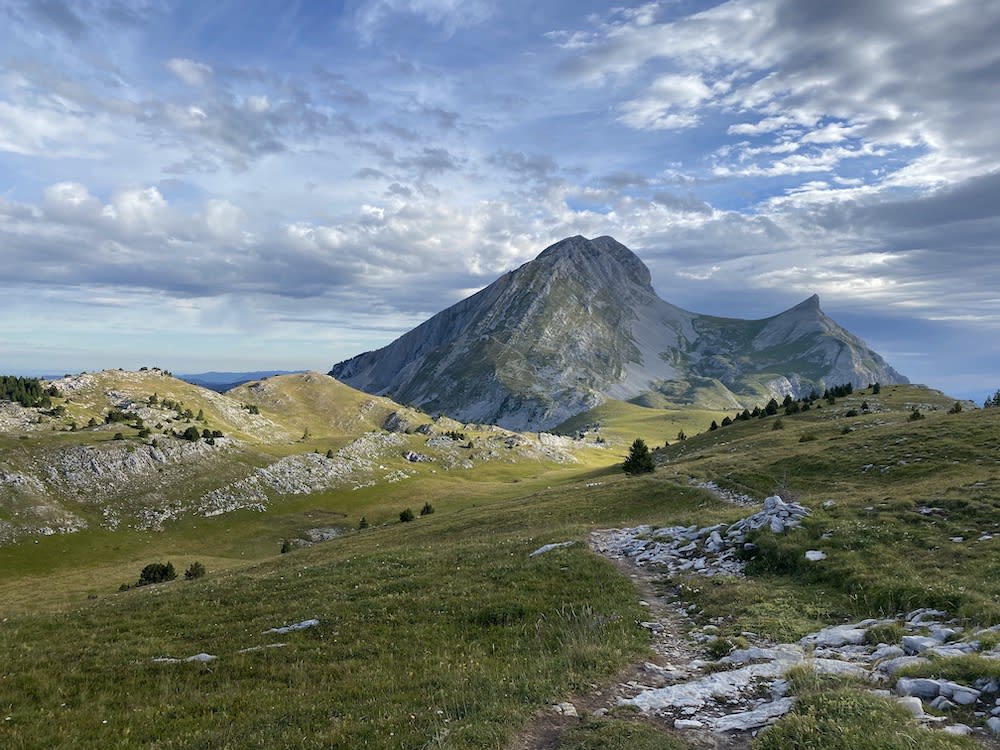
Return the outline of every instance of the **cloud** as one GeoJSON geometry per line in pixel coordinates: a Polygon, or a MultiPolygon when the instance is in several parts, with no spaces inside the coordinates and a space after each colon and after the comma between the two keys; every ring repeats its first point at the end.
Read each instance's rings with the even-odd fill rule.
{"type": "Polygon", "coordinates": [[[148,188],[132,188],[120,190],[115,193],[110,204],[104,208],[104,215],[120,224],[128,233],[160,233],[163,228],[163,222],[167,214],[167,203],[156,187],[148,188]]]}
{"type": "Polygon", "coordinates": [[[558,167],[554,159],[550,156],[542,154],[527,154],[523,152],[501,149],[487,157],[487,162],[492,165],[506,170],[520,178],[535,181],[547,181],[556,174],[558,167]]]}
{"type": "MultiPolygon", "coordinates": [[[[798,142],[824,148],[851,144],[860,155],[880,150],[923,149],[938,167],[945,166],[948,174],[970,174],[991,168],[1000,158],[1000,147],[985,124],[995,120],[995,97],[985,95],[1000,72],[1000,50],[988,40],[1000,32],[1000,14],[987,2],[953,3],[831,3],[820,9],[790,0],[732,0],[699,13],[669,20],[613,14],[591,31],[563,37],[561,45],[573,54],[563,68],[576,82],[597,86],[625,75],[649,79],[641,94],[618,105],[622,122],[637,129],[682,130],[704,122],[710,112],[715,117],[736,115],[739,120],[726,126],[728,135],[781,138],[790,129],[805,127],[798,142]]],[[[826,154],[770,162],[764,158],[742,169],[730,164],[728,173],[774,175],[835,168],[847,152],[833,150],[826,154]]],[[[932,185],[932,168],[920,169],[918,163],[897,179],[913,186],[932,185]]]]}
{"type": "Polygon", "coordinates": [[[487,0],[364,0],[355,12],[355,23],[359,34],[364,41],[371,42],[376,35],[392,22],[395,16],[404,15],[416,16],[428,24],[440,28],[447,36],[451,36],[459,29],[480,24],[490,18],[494,12],[493,4],[487,0]]]}
{"type": "Polygon", "coordinates": [[[622,115],[621,119],[626,125],[638,129],[681,129],[694,126],[699,123],[698,106],[713,96],[713,91],[698,74],[681,75],[670,74],[659,76],[648,88],[644,97],[621,104],[622,115]]]}
{"type": "Polygon", "coordinates": [[[46,189],[44,195],[44,208],[45,214],[56,220],[91,222],[100,217],[103,206],[96,197],[92,196],[83,184],[72,182],[54,184],[46,189]]]}
{"type": "Polygon", "coordinates": [[[212,79],[214,71],[210,65],[183,58],[171,58],[166,63],[168,69],[182,81],[188,85],[194,87],[198,87],[206,85],[212,79]]]}
{"type": "Polygon", "coordinates": [[[31,0],[27,5],[28,11],[37,19],[61,32],[73,40],[79,40],[87,34],[87,26],[68,4],[59,0],[31,0]]]}

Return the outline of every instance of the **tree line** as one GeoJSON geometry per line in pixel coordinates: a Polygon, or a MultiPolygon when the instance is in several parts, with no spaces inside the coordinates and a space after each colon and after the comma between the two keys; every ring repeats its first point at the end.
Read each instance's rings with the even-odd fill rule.
{"type": "Polygon", "coordinates": [[[46,388],[40,379],[7,375],[1,375],[0,380],[0,400],[12,401],[29,408],[34,407],[47,408],[51,406],[51,398],[59,395],[59,391],[54,385],[46,388]]]}

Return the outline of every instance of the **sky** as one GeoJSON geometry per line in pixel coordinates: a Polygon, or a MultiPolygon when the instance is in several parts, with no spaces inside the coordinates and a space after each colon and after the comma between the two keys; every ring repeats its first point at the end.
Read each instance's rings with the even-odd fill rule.
{"type": "Polygon", "coordinates": [[[175,371],[318,369],[382,345],[570,235],[612,235],[643,258],[661,298],[697,313],[744,318],[768,318],[818,292],[824,312],[863,339],[909,379],[979,402],[1000,387],[1000,10],[995,0],[730,0],[611,4],[582,0],[127,0],[0,0],[0,371],[21,374],[158,366],[175,371]]]}

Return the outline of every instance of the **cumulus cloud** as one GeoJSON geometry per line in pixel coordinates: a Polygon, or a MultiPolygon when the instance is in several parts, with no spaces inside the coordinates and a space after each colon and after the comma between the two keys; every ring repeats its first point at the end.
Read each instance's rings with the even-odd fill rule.
{"type": "MultiPolygon", "coordinates": [[[[621,104],[622,122],[639,129],[682,129],[703,122],[707,113],[740,117],[726,128],[729,135],[761,137],[797,129],[798,142],[830,150],[827,156],[797,157],[772,164],[759,157],[755,166],[729,167],[729,171],[765,175],[832,169],[847,152],[835,148],[849,142],[862,154],[878,149],[920,148],[968,174],[991,168],[1000,157],[1000,149],[985,123],[996,121],[995,97],[985,95],[1000,67],[1000,50],[987,40],[1000,31],[998,13],[985,2],[967,4],[929,3],[825,4],[822,9],[790,0],[732,0],[705,11],[673,20],[613,16],[590,32],[573,34],[561,43],[573,53],[565,68],[577,81],[594,84],[625,74],[650,76],[657,68],[674,67],[682,71],[652,77],[641,95],[621,104]]],[[[928,185],[930,170],[909,169],[907,185],[928,185]]]]}

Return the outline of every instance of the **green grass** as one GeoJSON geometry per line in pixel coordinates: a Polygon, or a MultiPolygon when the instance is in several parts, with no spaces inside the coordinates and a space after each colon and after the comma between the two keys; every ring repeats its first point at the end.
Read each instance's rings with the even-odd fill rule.
{"type": "Polygon", "coordinates": [[[77,609],[9,616],[0,628],[4,678],[0,682],[0,713],[11,718],[0,726],[0,742],[5,748],[153,746],[160,747],[419,747],[438,740],[445,747],[498,747],[538,707],[611,676],[622,664],[645,653],[648,635],[636,624],[643,614],[631,585],[606,562],[590,554],[583,543],[589,529],[621,523],[693,517],[729,509],[704,507],[705,494],[657,481],[613,479],[589,494],[574,486],[441,511],[410,524],[392,524],[282,556],[261,565],[227,573],[211,570],[203,580],[174,582],[102,596],[77,609]],[[279,637],[263,635],[265,629],[312,617],[322,620],[320,627],[279,637]],[[210,664],[155,664],[156,656],[184,657],[205,651],[220,657],[210,664]],[[531,559],[527,554],[544,543],[574,539],[581,543],[531,559]],[[241,654],[238,650],[279,640],[289,646],[241,654]]]}
{"type": "Polygon", "coordinates": [[[955,657],[942,657],[930,654],[926,663],[908,665],[897,672],[895,677],[931,677],[937,679],[945,679],[965,684],[974,684],[978,678],[1000,678],[1000,662],[974,654],[955,657]]]}
{"type": "Polygon", "coordinates": [[[912,716],[893,700],[877,696],[848,680],[815,675],[808,667],[797,667],[790,671],[789,677],[796,700],[794,709],[773,727],[765,730],[751,745],[752,750],[900,750],[916,748],[931,750],[971,750],[981,746],[971,738],[953,736],[920,727],[912,716]]]}
{"type": "Polygon", "coordinates": [[[690,746],[659,728],[646,723],[613,719],[605,720],[589,720],[565,732],[560,739],[557,750],[684,750],[690,746]]]}
{"type": "Polygon", "coordinates": [[[813,509],[800,531],[777,536],[762,530],[754,539],[760,548],[749,568],[754,578],[745,584],[719,584],[727,592],[706,602],[712,614],[723,616],[727,596],[734,596],[750,605],[743,615],[772,632],[796,632],[781,623],[780,611],[787,611],[786,623],[802,622],[809,601],[823,602],[827,615],[886,616],[924,606],[939,607],[976,624],[989,625],[1000,621],[1000,565],[995,550],[1000,538],[979,540],[980,536],[1000,533],[1000,503],[994,471],[999,462],[1000,409],[948,415],[942,407],[919,422],[906,422],[905,411],[911,403],[949,402],[915,386],[885,388],[878,397],[864,392],[839,401],[832,409],[849,408],[851,400],[867,400],[880,411],[867,417],[847,418],[831,414],[831,407],[782,418],[787,428],[774,433],[769,425],[773,418],[740,423],[698,436],[660,452],[678,479],[690,474],[759,497],[779,489],[813,509]],[[765,581],[788,598],[785,606],[772,599],[763,606],[776,612],[762,618],[750,595],[744,598],[740,591],[751,591],[765,581]],[[818,564],[804,559],[806,549],[823,549],[828,558],[818,564]],[[845,420],[861,426],[847,436],[839,433],[845,420]],[[803,432],[817,435],[817,440],[799,444],[803,432]]]}
{"type": "Polygon", "coordinates": [[[691,435],[707,430],[712,420],[720,420],[727,412],[692,407],[652,408],[628,402],[611,400],[574,417],[557,426],[554,431],[561,434],[571,434],[590,425],[601,424],[599,434],[608,439],[623,459],[629,445],[637,437],[641,437],[650,447],[676,443],[679,431],[691,435]]]}

